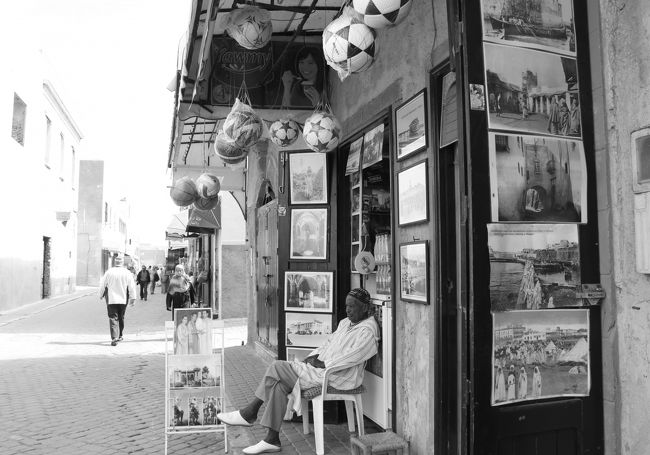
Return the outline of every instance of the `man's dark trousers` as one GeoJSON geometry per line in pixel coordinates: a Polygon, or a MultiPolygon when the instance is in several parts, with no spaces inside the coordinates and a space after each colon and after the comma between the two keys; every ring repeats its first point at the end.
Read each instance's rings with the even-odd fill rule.
{"type": "Polygon", "coordinates": [[[148,287],[149,283],[147,282],[141,282],[140,285],[140,298],[146,300],[148,295],[148,287]]]}
{"type": "Polygon", "coordinates": [[[113,304],[109,304],[107,307],[111,337],[114,342],[123,336],[124,322],[124,317],[126,310],[127,305],[113,304]]]}

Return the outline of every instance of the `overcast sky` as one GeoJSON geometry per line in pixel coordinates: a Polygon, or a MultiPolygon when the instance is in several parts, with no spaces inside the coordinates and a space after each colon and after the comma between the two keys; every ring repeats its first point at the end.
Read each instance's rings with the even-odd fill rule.
{"type": "Polygon", "coordinates": [[[141,241],[164,245],[164,230],[174,212],[179,210],[170,200],[168,187],[172,173],[167,168],[173,109],[173,93],[166,88],[175,75],[179,45],[189,25],[191,0],[31,0],[3,2],[5,19],[9,18],[10,34],[42,50],[56,71],[55,87],[83,133],[82,159],[100,159],[106,162],[109,197],[118,199],[126,196],[131,205],[131,233],[141,241]]]}

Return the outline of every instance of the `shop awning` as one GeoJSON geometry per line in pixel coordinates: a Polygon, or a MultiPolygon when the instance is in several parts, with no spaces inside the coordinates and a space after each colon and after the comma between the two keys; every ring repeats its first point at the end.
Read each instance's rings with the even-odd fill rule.
{"type": "Polygon", "coordinates": [[[166,240],[180,240],[188,237],[187,228],[189,216],[189,210],[184,210],[177,213],[172,216],[168,225],[166,228],[166,240]]]}
{"type": "Polygon", "coordinates": [[[189,210],[189,216],[186,230],[188,233],[209,234],[213,234],[216,230],[221,229],[220,216],[220,205],[218,207],[209,211],[204,211],[191,208],[189,210]]]}

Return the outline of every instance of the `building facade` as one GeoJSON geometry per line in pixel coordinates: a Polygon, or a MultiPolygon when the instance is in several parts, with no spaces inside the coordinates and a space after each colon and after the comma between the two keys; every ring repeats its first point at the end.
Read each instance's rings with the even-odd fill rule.
{"type": "Polygon", "coordinates": [[[43,299],[73,292],[77,283],[75,262],[76,250],[78,179],[78,166],[81,149],[82,134],[73,116],[64,103],[50,77],[51,71],[41,53],[25,51],[15,46],[7,57],[15,63],[4,73],[5,78],[0,90],[1,98],[0,123],[5,125],[5,133],[0,135],[5,160],[0,173],[0,190],[4,196],[5,221],[0,229],[4,240],[0,260],[0,271],[7,281],[0,293],[0,309],[6,310],[43,299]],[[34,68],[35,71],[25,72],[23,68],[34,68]]]}
{"type": "Polygon", "coordinates": [[[104,162],[100,160],[81,160],[79,167],[79,225],[77,239],[78,254],[76,260],[76,267],[79,284],[91,286],[96,286],[104,272],[112,266],[112,258],[117,255],[133,254],[135,249],[128,231],[130,212],[128,203],[125,199],[115,200],[109,197],[106,188],[106,180],[104,162]]]}

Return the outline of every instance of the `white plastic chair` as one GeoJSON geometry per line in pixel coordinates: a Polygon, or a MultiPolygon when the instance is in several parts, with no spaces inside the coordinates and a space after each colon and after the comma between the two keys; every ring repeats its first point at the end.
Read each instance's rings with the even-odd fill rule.
{"type": "Polygon", "coordinates": [[[355,432],[355,423],[353,405],[355,406],[357,420],[359,428],[359,436],[364,435],[362,394],[366,391],[364,385],[352,390],[339,390],[329,386],[329,377],[330,373],[355,366],[353,363],[325,369],[322,386],[307,389],[302,391],[301,403],[301,407],[303,422],[303,431],[305,435],[310,434],[308,401],[312,401],[314,420],[314,427],[316,451],[317,455],[324,455],[324,432],[323,413],[324,401],[344,400],[345,404],[348,423],[348,428],[350,432],[355,432]]]}

